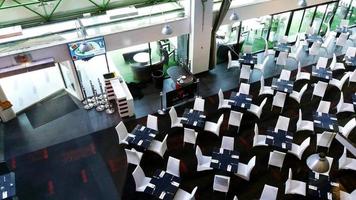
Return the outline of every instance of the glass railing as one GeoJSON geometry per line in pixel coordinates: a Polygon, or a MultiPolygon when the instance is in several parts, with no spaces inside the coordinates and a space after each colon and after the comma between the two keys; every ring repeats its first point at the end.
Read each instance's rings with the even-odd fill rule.
{"type": "MultiPolygon", "coordinates": [[[[137,15],[124,17],[112,20],[108,15],[104,15],[81,19],[82,22],[86,29],[89,38],[140,28],[162,23],[173,21],[185,18],[183,7],[176,3],[166,3],[147,7],[137,8],[137,15]]],[[[43,47],[61,44],[70,42],[82,39],[80,35],[78,35],[76,29],[78,26],[75,19],[70,21],[47,25],[24,29],[22,35],[0,40],[0,56],[4,56],[43,47]]]]}

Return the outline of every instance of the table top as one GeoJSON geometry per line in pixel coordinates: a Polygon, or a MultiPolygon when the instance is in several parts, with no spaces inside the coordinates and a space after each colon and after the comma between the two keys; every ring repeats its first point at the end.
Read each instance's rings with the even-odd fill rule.
{"type": "Polygon", "coordinates": [[[321,199],[325,200],[327,199],[331,200],[333,199],[332,194],[332,186],[336,186],[337,188],[337,184],[336,183],[332,183],[329,176],[328,176],[310,171],[309,174],[307,191],[308,197],[313,197],[313,199],[321,199]]]}
{"type": "Polygon", "coordinates": [[[156,136],[158,133],[158,131],[148,128],[142,125],[138,124],[128,136],[127,141],[130,144],[132,144],[145,150],[148,148],[152,141],[156,136]]]}
{"type": "Polygon", "coordinates": [[[133,56],[133,60],[138,63],[148,63],[150,58],[149,57],[149,53],[145,52],[142,52],[138,53],[133,56]]]}
{"type": "Polygon", "coordinates": [[[220,148],[214,148],[212,153],[212,157],[210,165],[210,167],[228,172],[237,173],[238,169],[239,157],[239,152],[234,150],[234,151],[229,150],[220,148]]]}
{"type": "Polygon", "coordinates": [[[158,169],[159,170],[156,170],[150,182],[145,189],[144,192],[154,196],[158,198],[158,199],[169,200],[173,199],[175,194],[177,191],[179,187],[181,181],[180,177],[177,177],[173,175],[162,170],[158,169]]]}
{"type": "Polygon", "coordinates": [[[292,146],[293,138],[293,133],[291,132],[286,131],[282,130],[278,130],[276,133],[273,129],[269,128],[271,129],[267,129],[266,145],[273,146],[280,148],[284,150],[291,150],[292,146]]]}
{"type": "Polygon", "coordinates": [[[347,27],[339,27],[335,29],[335,32],[340,33],[345,33],[349,32],[349,31],[347,27]]]}
{"type": "Polygon", "coordinates": [[[345,64],[349,66],[353,66],[356,67],[356,57],[354,56],[355,57],[351,57],[345,56],[345,64]]]}
{"type": "Polygon", "coordinates": [[[0,176],[0,199],[5,199],[9,197],[15,196],[16,194],[15,180],[15,176],[14,172],[11,172],[0,176]]]}
{"type": "Polygon", "coordinates": [[[244,54],[241,56],[240,57],[238,61],[240,62],[240,64],[252,65],[252,66],[256,64],[257,64],[257,56],[256,56],[252,54],[244,54]]]}
{"type": "Polygon", "coordinates": [[[191,128],[195,129],[194,128],[204,129],[206,118],[204,112],[191,109],[186,108],[184,111],[181,122],[185,127],[191,128]]]}
{"type": "Polygon", "coordinates": [[[232,92],[230,98],[231,101],[227,103],[230,105],[233,110],[237,109],[237,107],[247,109],[249,109],[251,105],[252,101],[252,95],[245,94],[241,93],[232,92]]]}
{"type": "Polygon", "coordinates": [[[315,34],[311,34],[313,35],[306,35],[306,41],[309,42],[314,42],[318,41],[323,42],[323,40],[322,36],[315,34]]]}
{"type": "Polygon", "coordinates": [[[181,85],[192,83],[194,80],[194,76],[183,67],[179,66],[172,66],[167,69],[167,73],[175,83],[177,83],[181,85]],[[185,77],[184,79],[182,78],[185,77]]]}
{"type": "Polygon", "coordinates": [[[276,51],[285,52],[290,52],[291,48],[290,45],[289,45],[286,43],[280,43],[276,45],[272,48],[276,51]]]}
{"type": "Polygon", "coordinates": [[[330,80],[332,77],[332,71],[326,68],[322,68],[314,66],[312,68],[312,76],[320,78],[327,80],[330,80]]]}
{"type": "Polygon", "coordinates": [[[327,130],[335,131],[336,132],[338,131],[338,127],[337,118],[335,115],[327,113],[316,112],[315,111],[313,115],[314,121],[314,125],[319,128],[327,130]]]}
{"type": "Polygon", "coordinates": [[[287,93],[289,94],[293,92],[293,89],[294,81],[278,79],[277,78],[273,78],[271,87],[274,91],[275,90],[287,93]]]}

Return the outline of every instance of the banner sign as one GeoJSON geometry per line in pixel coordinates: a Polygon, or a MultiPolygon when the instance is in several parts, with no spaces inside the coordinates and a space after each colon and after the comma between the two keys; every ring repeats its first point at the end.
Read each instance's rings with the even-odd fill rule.
{"type": "Polygon", "coordinates": [[[87,60],[95,56],[104,54],[106,51],[104,37],[97,37],[99,38],[86,39],[88,40],[73,42],[74,43],[69,43],[68,46],[72,60],[87,60]]]}

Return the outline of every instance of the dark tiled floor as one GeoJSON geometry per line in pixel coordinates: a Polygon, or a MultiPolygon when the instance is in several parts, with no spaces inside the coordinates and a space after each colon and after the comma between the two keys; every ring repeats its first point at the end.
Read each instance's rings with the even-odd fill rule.
{"type": "MultiPolygon", "coordinates": [[[[25,115],[21,115],[16,119],[5,125],[1,125],[0,129],[5,135],[5,159],[17,175],[18,194],[21,199],[121,199],[148,199],[147,195],[135,193],[133,180],[131,175],[133,165],[127,169],[123,146],[119,146],[113,126],[117,124],[120,119],[116,116],[111,116],[101,113],[80,109],[36,129],[31,127],[25,115]]],[[[304,155],[302,162],[291,156],[283,171],[265,168],[268,158],[268,149],[251,149],[253,134],[253,125],[256,120],[253,116],[246,115],[238,136],[233,130],[228,130],[226,124],[228,114],[226,112],[225,119],[221,134],[235,136],[235,148],[239,149],[242,161],[246,163],[253,155],[257,155],[258,169],[254,170],[251,181],[247,182],[235,177],[232,181],[233,191],[226,198],[231,200],[233,194],[237,194],[240,199],[253,199],[258,197],[265,183],[280,187],[279,197],[286,199],[294,199],[294,197],[282,195],[288,167],[295,167],[296,176],[305,179],[306,168],[304,155]]],[[[188,145],[182,148],[182,131],[178,129],[170,129],[168,116],[159,117],[161,134],[157,137],[161,141],[165,134],[169,133],[168,146],[168,152],[163,160],[153,153],[148,152],[143,156],[142,164],[147,176],[152,175],[153,171],[158,168],[164,169],[169,154],[182,160],[182,173],[183,179],[182,188],[191,191],[195,185],[199,186],[197,199],[224,199],[224,195],[212,191],[212,178],[215,171],[199,173],[195,173],[194,169],[196,163],[193,148],[188,145]]],[[[208,97],[216,93],[221,88],[226,91],[237,87],[239,71],[226,71],[226,65],[222,64],[210,71],[199,75],[200,81],[200,95],[207,98],[208,120],[216,121],[221,113],[216,111],[217,101],[217,96],[208,97]]],[[[139,118],[155,111],[159,108],[159,91],[150,85],[143,89],[144,98],[135,101],[136,117],[139,119],[128,119],[124,120],[130,132],[137,123],[145,124],[145,118],[139,118]]],[[[198,135],[198,143],[202,148],[204,154],[209,154],[214,146],[219,146],[221,141],[215,136],[208,133],[198,135]]],[[[356,176],[355,172],[345,171],[341,173],[336,172],[332,175],[338,178],[344,190],[349,192],[355,189],[354,177],[356,176]]],[[[270,108],[268,105],[265,112],[269,115],[263,115],[259,123],[261,132],[275,123],[279,112],[278,108],[269,113],[270,108]]],[[[288,100],[287,107],[282,114],[292,118],[292,124],[296,122],[297,112],[295,102],[288,100]]],[[[302,102],[302,107],[308,111],[311,106],[315,109],[320,99],[316,98],[309,102],[311,88],[309,87],[309,93],[302,102]]],[[[332,87],[328,87],[328,95],[324,99],[333,100],[332,108],[336,105],[335,101],[339,97],[334,95],[338,90],[332,87]]],[[[280,69],[276,70],[272,64],[265,70],[265,77],[270,77],[278,73],[280,69]]],[[[337,158],[340,156],[341,148],[339,143],[333,142],[334,149],[330,154],[337,158]]],[[[252,82],[259,80],[260,72],[254,71],[252,78],[252,82]]],[[[287,69],[296,69],[296,63],[288,60],[287,69]]],[[[308,137],[308,133],[302,132],[296,141],[301,142],[303,138],[308,137]]],[[[177,109],[180,116],[184,107],[191,107],[193,103],[189,103],[177,109]]],[[[253,85],[252,92],[255,96],[258,88],[258,83],[253,85]]],[[[171,80],[167,79],[164,87],[172,87],[171,80]]],[[[346,121],[350,116],[338,116],[342,122],[346,121]]],[[[306,58],[303,65],[312,63],[312,58],[306,58]]],[[[313,148],[308,149],[306,155],[313,153],[313,148]]],[[[260,102],[262,98],[255,98],[254,102],[260,102]]],[[[356,89],[352,84],[349,92],[356,89]]],[[[350,95],[346,94],[344,99],[348,100],[350,95]]],[[[270,98],[267,105],[271,104],[270,98]]],[[[296,130],[292,125],[291,130],[296,130]]]]}

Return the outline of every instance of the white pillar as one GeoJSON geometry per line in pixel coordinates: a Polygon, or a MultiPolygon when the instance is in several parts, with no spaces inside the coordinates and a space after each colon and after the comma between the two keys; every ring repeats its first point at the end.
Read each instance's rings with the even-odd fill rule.
{"type": "MultiPolygon", "coordinates": [[[[6,122],[16,117],[16,115],[13,109],[11,108],[7,108],[9,109],[3,110],[0,106],[0,117],[3,122],[6,122]]],[[[1,102],[6,101],[7,101],[7,98],[3,90],[1,84],[0,86],[0,100],[1,102]]]]}
{"type": "Polygon", "coordinates": [[[209,58],[210,50],[211,32],[213,24],[213,0],[191,0],[191,8],[190,12],[191,18],[191,31],[189,43],[189,58],[191,61],[191,73],[195,74],[210,70],[209,69],[209,58]],[[203,4],[205,5],[205,9],[203,9],[203,4]]]}

